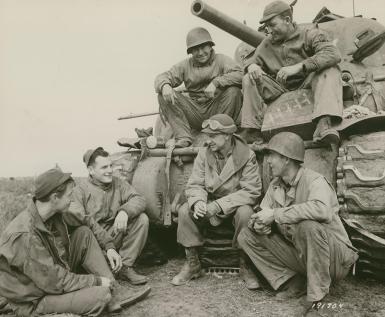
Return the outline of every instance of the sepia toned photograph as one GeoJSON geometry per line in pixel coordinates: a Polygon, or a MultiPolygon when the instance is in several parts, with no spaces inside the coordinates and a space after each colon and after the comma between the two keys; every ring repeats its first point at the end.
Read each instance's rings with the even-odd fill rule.
{"type": "Polygon", "coordinates": [[[285,317],[310,316],[385,317],[385,4],[379,0],[65,0],[0,0],[0,225],[0,317],[52,316],[57,317],[100,316],[136,317],[285,317]]]}

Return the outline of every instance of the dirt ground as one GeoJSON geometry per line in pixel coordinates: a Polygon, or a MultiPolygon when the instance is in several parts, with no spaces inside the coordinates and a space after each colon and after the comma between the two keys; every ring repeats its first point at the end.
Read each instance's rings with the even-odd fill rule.
{"type": "MultiPolygon", "coordinates": [[[[184,286],[175,287],[169,283],[173,276],[177,274],[183,263],[183,258],[173,258],[162,266],[138,267],[139,271],[149,276],[152,290],[149,296],[144,300],[126,309],[120,313],[113,316],[122,317],[131,316],[140,317],[245,317],[265,316],[269,317],[280,316],[301,316],[303,311],[300,300],[292,300],[284,302],[280,302],[275,299],[275,292],[265,285],[264,290],[250,291],[245,288],[243,283],[237,275],[215,275],[209,274],[184,286]]],[[[363,316],[368,317],[385,316],[385,283],[373,280],[349,276],[347,279],[332,287],[330,294],[326,300],[324,308],[320,310],[320,316],[363,316]]],[[[7,222],[14,217],[16,213],[26,206],[28,199],[27,194],[31,189],[31,180],[26,179],[20,180],[6,180],[0,178],[0,234],[7,222]]],[[[136,288],[123,284],[128,294],[134,292],[136,288]]]]}

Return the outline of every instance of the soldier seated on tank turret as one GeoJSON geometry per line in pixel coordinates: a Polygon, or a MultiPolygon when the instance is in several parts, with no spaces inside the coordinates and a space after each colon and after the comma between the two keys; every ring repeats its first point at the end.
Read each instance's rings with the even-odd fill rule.
{"type": "Polygon", "coordinates": [[[248,59],[245,68],[246,74],[243,80],[243,91],[244,97],[243,102],[241,127],[243,128],[242,134],[248,143],[261,139],[261,130],[265,107],[265,104],[271,102],[287,91],[303,88],[312,90],[314,98],[314,106],[312,120],[317,124],[313,137],[314,141],[319,142],[339,144],[339,133],[332,128],[332,124],[341,122],[343,106],[342,99],[342,84],[339,71],[336,66],[341,60],[338,50],[334,44],[328,40],[327,35],[315,26],[299,26],[293,21],[292,8],[286,3],[282,1],[275,1],[266,6],[260,23],[264,23],[269,34],[257,48],[252,58],[248,59]]]}
{"type": "Polygon", "coordinates": [[[199,131],[204,120],[217,113],[226,113],[237,122],[239,116],[242,103],[241,87],[243,74],[241,69],[231,58],[221,54],[216,54],[213,48],[214,44],[208,31],[200,26],[191,30],[187,35],[186,41],[188,54],[193,55],[171,67],[171,69],[157,76],[155,80],[155,89],[158,94],[158,99],[161,113],[168,121],[173,131],[176,142],[175,147],[188,147],[192,142],[191,127],[199,131]],[[176,92],[173,88],[180,86],[183,82],[187,92],[176,92]]]}
{"type": "MultiPolygon", "coordinates": [[[[242,139],[232,134],[237,130],[233,119],[225,114],[217,114],[202,123],[203,132],[209,135],[208,147],[202,148],[194,162],[192,173],[186,186],[186,195],[187,201],[178,211],[177,241],[185,247],[186,261],[179,274],[173,278],[172,284],[176,286],[186,284],[190,279],[201,277],[201,267],[197,247],[202,246],[204,242],[201,230],[206,226],[220,226],[227,218],[232,218],[235,229],[233,241],[233,247],[237,246],[236,238],[241,229],[246,226],[253,211],[252,207],[256,202],[261,193],[261,183],[258,166],[255,155],[249,148],[242,139]]],[[[244,280],[248,289],[255,289],[260,288],[256,278],[248,265],[248,260],[243,253],[240,262],[241,276],[244,280]]]]}
{"type": "Polygon", "coordinates": [[[238,244],[250,258],[256,267],[274,289],[280,291],[276,297],[282,300],[297,297],[307,294],[307,302],[305,306],[309,308],[316,302],[321,301],[328,293],[332,281],[337,281],[345,277],[358,257],[355,249],[352,245],[338,215],[339,205],[336,193],[324,176],[312,170],[302,167],[305,152],[303,140],[296,134],[289,132],[281,132],[273,137],[268,144],[267,148],[268,152],[267,161],[270,166],[273,178],[260,205],[261,210],[252,215],[248,228],[243,229],[238,237],[238,244]]]}
{"type": "Polygon", "coordinates": [[[112,269],[117,278],[127,281],[135,285],[147,283],[147,277],[137,273],[133,268],[135,261],[142,251],[148,236],[149,221],[147,216],[144,212],[146,204],[144,199],[130,184],[112,176],[112,162],[108,153],[103,148],[100,147],[88,150],[83,156],[83,160],[88,169],[89,175],[87,179],[78,181],[77,185],[74,189],[72,202],[65,219],[70,223],[87,225],[93,232],[106,253],[112,269]]]}

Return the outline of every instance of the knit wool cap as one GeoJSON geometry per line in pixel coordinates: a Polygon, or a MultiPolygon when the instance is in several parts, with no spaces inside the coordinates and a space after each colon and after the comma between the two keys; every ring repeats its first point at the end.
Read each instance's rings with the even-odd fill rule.
{"type": "Polygon", "coordinates": [[[71,178],[71,173],[64,173],[58,169],[51,169],[39,175],[35,180],[35,198],[39,200],[40,199],[45,197],[52,192],[58,187],[64,183],[71,178]]]}
{"type": "Polygon", "coordinates": [[[291,9],[290,5],[283,1],[273,1],[265,7],[263,14],[263,16],[260,22],[262,24],[268,21],[274,17],[282,13],[287,10],[291,10],[291,9]]]}
{"type": "Polygon", "coordinates": [[[88,168],[89,164],[91,157],[94,153],[95,151],[100,149],[103,150],[105,150],[101,147],[96,147],[98,148],[92,149],[87,150],[83,156],[83,161],[88,168]]]}

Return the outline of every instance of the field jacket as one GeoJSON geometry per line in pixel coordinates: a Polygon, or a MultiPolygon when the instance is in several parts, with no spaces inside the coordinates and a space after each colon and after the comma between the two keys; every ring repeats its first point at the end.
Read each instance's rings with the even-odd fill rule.
{"type": "Polygon", "coordinates": [[[290,242],[296,229],[298,223],[304,220],[312,220],[322,223],[337,239],[345,244],[352,249],[354,249],[343,226],[338,214],[339,209],[339,205],[336,194],[333,188],[323,175],[309,169],[301,167],[291,184],[285,185],[281,178],[274,178],[270,184],[266,194],[261,203],[262,208],[266,207],[274,209],[274,217],[280,231],[290,242]]]}
{"type": "Polygon", "coordinates": [[[190,209],[198,201],[215,201],[221,208],[225,215],[231,214],[239,207],[243,205],[254,205],[261,194],[261,183],[258,164],[255,155],[243,141],[237,137],[233,137],[234,146],[231,154],[228,158],[222,170],[219,173],[218,166],[214,153],[208,148],[201,148],[195,160],[192,173],[186,186],[186,195],[190,209]]]}
{"type": "Polygon", "coordinates": [[[144,211],[146,206],[145,199],[135,191],[135,189],[128,183],[118,178],[114,177],[112,183],[108,185],[99,184],[90,177],[89,178],[78,181],[73,191],[73,199],[68,211],[64,216],[67,222],[72,225],[86,225],[91,229],[102,248],[106,250],[111,248],[115,248],[112,236],[107,230],[113,223],[118,212],[122,210],[126,212],[128,216],[128,220],[135,218],[144,211]]]}
{"type": "Polygon", "coordinates": [[[231,86],[236,86],[241,87],[243,74],[242,70],[236,62],[229,57],[222,54],[216,54],[213,50],[208,64],[203,66],[196,65],[191,57],[186,59],[171,67],[171,69],[157,76],[155,80],[155,89],[157,93],[161,93],[163,85],[168,84],[174,88],[184,83],[187,91],[192,98],[198,98],[204,95],[204,91],[209,84],[212,83],[219,88],[225,88],[231,86]]]}
{"type": "MultiPolygon", "coordinates": [[[[69,271],[68,263],[59,255],[59,249],[55,242],[52,232],[48,229],[38,213],[34,202],[31,202],[28,208],[22,212],[10,223],[2,234],[0,240],[0,295],[6,298],[16,310],[17,315],[24,316],[31,316],[39,300],[46,295],[59,295],[95,285],[97,279],[91,274],[86,275],[76,274],[69,271]]],[[[61,233],[67,252],[69,252],[70,244],[66,226],[60,214],[57,214],[48,220],[61,233]]]]}
{"type": "Polygon", "coordinates": [[[257,48],[252,57],[248,59],[244,66],[246,70],[249,65],[253,63],[260,65],[264,72],[275,79],[277,74],[282,67],[294,65],[303,62],[303,73],[297,75],[292,78],[288,78],[286,87],[300,86],[309,73],[317,72],[330,67],[336,66],[341,60],[340,54],[337,48],[328,38],[327,34],[314,25],[308,26],[299,25],[294,24],[295,28],[294,32],[288,39],[283,42],[276,43],[272,41],[271,36],[266,37],[257,48]]]}

